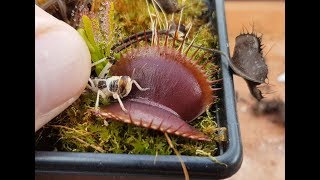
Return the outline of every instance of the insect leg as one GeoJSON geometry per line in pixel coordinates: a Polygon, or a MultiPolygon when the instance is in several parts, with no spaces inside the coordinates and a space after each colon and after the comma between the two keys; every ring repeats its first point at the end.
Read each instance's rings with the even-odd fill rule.
{"type": "Polygon", "coordinates": [[[107,58],[106,57],[102,59],[95,62],[91,64],[91,68],[92,67],[105,61],[107,58]]]}
{"type": "Polygon", "coordinates": [[[95,86],[91,78],[89,78],[89,80],[87,81],[89,81],[91,86],[89,87],[95,87],[95,86]]]}
{"type": "Polygon", "coordinates": [[[116,100],[117,99],[123,111],[127,113],[128,112],[125,108],[121,100],[121,99],[117,93],[114,93],[113,96],[116,100]]]}
{"type": "Polygon", "coordinates": [[[88,83],[86,87],[92,91],[95,92],[99,91],[98,90],[98,89],[93,82],[91,78],[89,78],[89,80],[90,86],[88,83]]]}
{"type": "Polygon", "coordinates": [[[98,109],[99,103],[99,99],[101,91],[102,90],[98,90],[96,100],[95,107],[95,111],[99,110],[98,109]]]}
{"type": "Polygon", "coordinates": [[[131,81],[137,86],[137,88],[141,91],[145,91],[151,89],[149,88],[143,88],[134,80],[131,81]]]}
{"type": "Polygon", "coordinates": [[[105,78],[105,77],[109,72],[109,70],[112,65],[109,61],[104,68],[102,70],[98,76],[100,78],[105,78]]]}
{"type": "Polygon", "coordinates": [[[99,106],[99,100],[101,94],[102,98],[106,99],[104,98],[106,98],[106,95],[100,90],[97,91],[97,96],[95,106],[95,111],[97,111],[99,106]]]}

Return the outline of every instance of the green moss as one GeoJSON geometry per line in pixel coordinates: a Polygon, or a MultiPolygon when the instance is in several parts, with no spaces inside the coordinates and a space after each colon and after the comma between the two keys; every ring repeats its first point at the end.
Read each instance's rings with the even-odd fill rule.
{"type": "MultiPolygon", "coordinates": [[[[94,115],[89,111],[95,106],[96,94],[89,91],[84,91],[80,98],[76,101],[67,109],[37,132],[36,145],[36,150],[52,150],[74,152],[89,152],[112,153],[166,155],[174,154],[162,132],[135,126],[112,120],[108,121],[94,115]]],[[[108,56],[112,56],[116,59],[119,59],[121,53],[112,53],[111,48],[113,44],[135,33],[150,29],[150,21],[145,0],[115,0],[108,10],[104,9],[108,16],[108,21],[103,23],[108,23],[108,31],[101,26],[102,22],[98,20],[96,14],[90,14],[82,17],[82,24],[78,30],[86,42],[90,50],[93,62],[108,56]],[[105,41],[97,40],[98,35],[105,41]]],[[[199,156],[207,155],[208,157],[216,155],[219,143],[227,142],[226,128],[218,126],[215,121],[215,116],[217,109],[212,108],[192,122],[191,125],[208,135],[213,141],[209,142],[197,141],[173,135],[169,135],[173,144],[182,155],[199,156]]],[[[201,1],[186,1],[182,23],[186,25],[191,22],[193,23],[193,28],[190,32],[187,43],[190,43],[192,39],[196,37],[194,44],[212,48],[218,48],[217,35],[212,35],[212,25],[204,24],[202,20],[198,18],[206,9],[204,5],[201,1]]],[[[220,67],[214,62],[210,62],[214,59],[214,54],[208,53],[200,63],[205,65],[204,69],[209,76],[218,71],[220,67]]],[[[104,99],[100,98],[100,105],[107,105],[111,103],[118,103],[113,99],[104,99]]],[[[197,49],[192,47],[188,54],[189,58],[197,49]]],[[[205,51],[201,50],[193,59],[198,59],[205,51]]],[[[100,72],[104,65],[97,66],[96,73],[100,72]]],[[[155,14],[155,9],[150,6],[151,13],[155,14]]],[[[209,79],[217,79],[219,76],[215,75],[209,79]]],[[[177,24],[179,16],[177,14],[175,20],[177,24]]]]}
{"type": "MultiPolygon", "coordinates": [[[[104,122],[104,120],[89,113],[83,113],[81,112],[87,112],[91,107],[87,105],[93,104],[86,92],[81,98],[57,118],[49,123],[45,128],[52,128],[58,130],[59,133],[55,148],[60,151],[81,152],[99,152],[118,153],[139,154],[168,155],[173,153],[169,146],[163,133],[157,131],[115,121],[104,122]],[[83,101],[81,99],[87,94],[87,100],[83,101]],[[91,102],[88,104],[80,103],[82,102],[91,102]],[[63,118],[62,114],[69,118],[63,118]]],[[[193,122],[192,125],[209,136],[209,137],[215,141],[210,142],[206,142],[191,140],[177,136],[170,135],[174,146],[175,146],[182,155],[195,155],[198,149],[208,152],[210,152],[213,157],[217,149],[217,143],[220,142],[226,141],[225,128],[218,128],[213,116],[208,112],[193,122]]],[[[46,138],[53,138],[49,136],[37,141],[37,144],[46,143],[46,138]]]]}
{"type": "Polygon", "coordinates": [[[121,32],[121,36],[120,39],[123,39],[135,33],[144,31],[145,30],[150,29],[149,27],[150,23],[150,19],[147,11],[146,2],[145,0],[134,0],[136,1],[128,0],[116,0],[115,3],[115,21],[117,22],[118,28],[121,32]]]}

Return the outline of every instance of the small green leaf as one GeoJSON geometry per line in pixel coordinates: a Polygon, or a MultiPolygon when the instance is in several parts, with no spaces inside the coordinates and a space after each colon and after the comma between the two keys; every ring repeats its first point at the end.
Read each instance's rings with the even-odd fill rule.
{"type": "Polygon", "coordinates": [[[93,53],[95,51],[93,46],[92,45],[89,41],[87,36],[85,30],[81,28],[80,28],[77,30],[78,32],[82,37],[85,41],[89,49],[90,53],[93,53]]]}

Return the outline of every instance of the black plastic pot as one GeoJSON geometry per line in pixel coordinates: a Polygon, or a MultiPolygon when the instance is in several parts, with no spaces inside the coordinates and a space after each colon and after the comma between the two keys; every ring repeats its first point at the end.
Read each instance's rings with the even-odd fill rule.
{"type": "MultiPolygon", "coordinates": [[[[158,155],[154,163],[155,156],[151,155],[106,154],[100,153],[81,153],[63,152],[35,151],[35,173],[37,179],[45,179],[49,178],[58,179],[68,179],[72,178],[83,179],[115,179],[115,175],[121,179],[184,179],[184,175],[181,166],[180,162],[175,155],[158,155]]],[[[223,82],[223,88],[220,92],[220,96],[222,100],[218,105],[220,110],[216,116],[219,125],[228,128],[228,142],[224,145],[219,147],[219,155],[215,158],[228,166],[225,166],[214,162],[207,157],[181,156],[186,165],[191,179],[221,179],[230,177],[238,171],[242,162],[242,146],[236,110],[232,73],[224,56],[221,56],[221,63],[223,82]]],[[[225,19],[224,0],[216,0],[211,3],[215,11],[217,22],[217,28],[219,36],[219,42],[220,50],[229,55],[229,50],[225,19]]]]}

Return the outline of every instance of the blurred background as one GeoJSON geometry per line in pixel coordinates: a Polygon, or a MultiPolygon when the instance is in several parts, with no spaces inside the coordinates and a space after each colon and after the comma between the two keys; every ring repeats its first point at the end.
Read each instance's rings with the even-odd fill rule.
{"type": "Polygon", "coordinates": [[[246,83],[242,78],[234,75],[235,89],[237,96],[237,110],[241,131],[244,155],[242,165],[239,171],[228,180],[281,180],[285,179],[285,141],[284,110],[283,106],[285,95],[285,87],[283,74],[285,70],[285,0],[249,0],[245,1],[239,0],[225,0],[226,18],[231,58],[232,56],[235,43],[235,39],[240,33],[244,26],[251,32],[254,23],[254,31],[259,35],[263,34],[262,43],[265,47],[263,50],[269,70],[268,79],[270,84],[259,87],[265,97],[260,104],[251,96],[246,83]]]}

